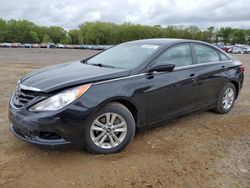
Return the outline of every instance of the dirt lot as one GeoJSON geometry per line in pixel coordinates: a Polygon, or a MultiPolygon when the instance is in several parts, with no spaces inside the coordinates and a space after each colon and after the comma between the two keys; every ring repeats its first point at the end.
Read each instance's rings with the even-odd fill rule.
{"type": "Polygon", "coordinates": [[[16,139],[10,132],[7,112],[8,100],[15,88],[18,77],[30,71],[48,65],[76,60],[95,52],[91,51],[44,49],[0,49],[0,80],[1,84],[0,95],[0,187],[125,187],[239,187],[250,187],[250,62],[250,55],[243,55],[237,56],[246,66],[246,77],[243,90],[232,111],[226,115],[221,115],[211,112],[197,113],[171,121],[164,126],[137,134],[133,142],[121,153],[113,155],[92,155],[80,150],[64,150],[56,151],[42,150],[16,139]]]}

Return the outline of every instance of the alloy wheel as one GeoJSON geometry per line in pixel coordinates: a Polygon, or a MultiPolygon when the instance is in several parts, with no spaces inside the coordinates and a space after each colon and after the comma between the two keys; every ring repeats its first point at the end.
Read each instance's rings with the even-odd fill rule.
{"type": "Polygon", "coordinates": [[[90,136],[93,143],[97,146],[101,148],[108,149],[113,148],[117,146],[121,143],[122,143],[126,136],[127,132],[127,124],[123,118],[119,114],[115,113],[111,112],[113,113],[105,113],[96,118],[92,124],[90,128],[90,136]]]}
{"type": "Polygon", "coordinates": [[[227,88],[224,93],[223,96],[222,104],[224,109],[228,110],[229,109],[230,109],[233,104],[235,97],[234,90],[230,87],[231,88],[227,88]]]}

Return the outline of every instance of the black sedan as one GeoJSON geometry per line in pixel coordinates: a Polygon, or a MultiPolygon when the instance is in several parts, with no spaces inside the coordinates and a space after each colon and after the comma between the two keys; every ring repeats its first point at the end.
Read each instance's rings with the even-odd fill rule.
{"type": "Polygon", "coordinates": [[[17,88],[10,101],[9,110],[9,115],[12,133],[23,140],[41,146],[56,146],[69,144],[82,145],[89,151],[95,153],[112,153],[120,151],[128,145],[132,140],[136,131],[141,128],[156,125],[166,120],[198,110],[213,110],[221,114],[228,113],[232,108],[242,87],[244,76],[244,67],[241,62],[233,58],[215,46],[199,41],[176,39],[148,39],[129,42],[118,45],[98,54],[80,61],[57,65],[37,70],[21,78],[18,83],[17,88]]]}

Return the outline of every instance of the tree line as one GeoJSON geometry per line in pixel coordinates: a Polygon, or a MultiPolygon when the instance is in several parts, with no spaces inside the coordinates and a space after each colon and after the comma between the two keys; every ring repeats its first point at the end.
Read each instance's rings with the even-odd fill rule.
{"type": "Polygon", "coordinates": [[[238,43],[243,44],[250,44],[250,29],[244,29],[227,27],[223,27],[219,29],[212,26],[205,30],[202,30],[196,26],[171,26],[163,27],[159,25],[149,26],[128,23],[118,24],[107,22],[86,22],[80,25],[78,29],[74,29],[68,31],[61,27],[57,26],[53,26],[47,27],[43,26],[39,26],[27,20],[6,20],[0,19],[0,42],[21,43],[47,43],[49,42],[67,44],[80,44],[111,45],[133,40],[149,38],[177,38],[201,40],[212,43],[224,42],[226,44],[234,44],[238,43]]]}

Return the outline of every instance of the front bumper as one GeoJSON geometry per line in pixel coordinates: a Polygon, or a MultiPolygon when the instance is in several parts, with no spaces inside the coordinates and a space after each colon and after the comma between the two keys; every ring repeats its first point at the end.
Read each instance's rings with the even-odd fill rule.
{"type": "Polygon", "coordinates": [[[85,108],[79,108],[77,111],[73,103],[65,109],[59,112],[41,112],[37,113],[31,112],[24,108],[17,109],[10,104],[9,107],[9,119],[11,123],[11,130],[13,134],[17,137],[22,140],[36,145],[54,147],[58,146],[71,145],[76,145],[78,146],[83,144],[83,137],[84,125],[89,113],[89,110],[85,108]]]}
{"type": "Polygon", "coordinates": [[[39,136],[39,132],[35,131],[31,131],[22,129],[16,127],[12,125],[11,123],[10,128],[13,134],[17,137],[22,140],[36,145],[45,146],[53,146],[51,147],[57,146],[66,145],[70,144],[70,142],[63,139],[64,138],[50,139],[42,138],[39,136]]]}

